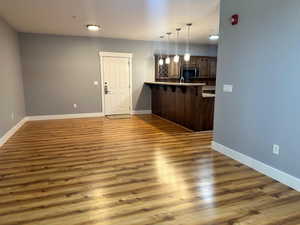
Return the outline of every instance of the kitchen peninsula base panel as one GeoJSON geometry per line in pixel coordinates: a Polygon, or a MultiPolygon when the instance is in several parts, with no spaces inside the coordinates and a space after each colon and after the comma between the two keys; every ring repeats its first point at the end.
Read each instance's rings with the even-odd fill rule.
{"type": "Polygon", "coordinates": [[[182,85],[170,85],[156,84],[151,84],[147,84],[151,86],[152,98],[152,113],[157,115],[161,117],[174,122],[194,131],[205,131],[213,129],[214,103],[214,97],[203,97],[203,89],[204,85],[193,86],[187,85],[186,86],[182,85]]]}

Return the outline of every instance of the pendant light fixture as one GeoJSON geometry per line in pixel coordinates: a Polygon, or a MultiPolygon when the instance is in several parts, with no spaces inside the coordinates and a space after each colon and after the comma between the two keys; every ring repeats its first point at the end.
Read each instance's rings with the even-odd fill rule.
{"type": "Polygon", "coordinates": [[[190,60],[190,55],[191,57],[190,52],[190,38],[191,34],[189,33],[191,33],[191,29],[192,23],[188,23],[187,25],[186,23],[187,29],[187,41],[186,52],[184,56],[184,60],[187,62],[191,61],[190,60]]]}
{"type": "Polygon", "coordinates": [[[180,59],[179,55],[178,54],[178,47],[179,37],[179,33],[181,30],[181,28],[177,28],[176,31],[177,35],[176,42],[176,55],[174,56],[174,60],[173,58],[174,63],[178,63],[180,59]]]}
{"type": "Polygon", "coordinates": [[[166,33],[168,38],[167,49],[167,58],[165,59],[165,63],[168,64],[170,64],[171,60],[169,54],[170,36],[170,35],[173,33],[170,32],[166,33]]]}
{"type": "Polygon", "coordinates": [[[160,51],[160,55],[159,62],[158,62],[161,67],[164,63],[164,61],[162,57],[162,51],[161,46],[164,36],[160,36],[160,47],[159,45],[160,51]]]}

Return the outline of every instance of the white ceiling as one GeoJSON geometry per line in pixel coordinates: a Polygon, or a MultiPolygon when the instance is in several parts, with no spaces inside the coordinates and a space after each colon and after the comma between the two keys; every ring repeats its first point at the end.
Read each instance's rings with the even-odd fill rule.
{"type": "MultiPolygon", "coordinates": [[[[215,43],[208,40],[209,35],[218,32],[219,16],[219,8],[220,0],[1,0],[0,5],[0,15],[17,30],[21,32],[41,33],[67,35],[84,36],[96,36],[137,40],[157,40],[159,36],[169,31],[175,32],[176,27],[184,27],[186,23],[192,22],[192,42],[197,43],[215,43]],[[85,24],[98,24],[102,27],[102,31],[94,33],[86,30],[85,24]]],[[[183,42],[186,32],[182,31],[181,36],[183,42]]]]}

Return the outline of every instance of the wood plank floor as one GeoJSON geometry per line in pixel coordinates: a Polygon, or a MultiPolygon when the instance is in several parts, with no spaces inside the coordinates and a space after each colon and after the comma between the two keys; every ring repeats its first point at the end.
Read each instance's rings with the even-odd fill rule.
{"type": "Polygon", "coordinates": [[[211,150],[210,145],[212,138],[212,132],[193,133],[152,115],[136,116],[129,119],[112,120],[103,118],[76,119],[27,122],[10,141],[0,149],[0,225],[235,225],[289,225],[300,224],[300,197],[299,193],[224,156],[211,150]]]}

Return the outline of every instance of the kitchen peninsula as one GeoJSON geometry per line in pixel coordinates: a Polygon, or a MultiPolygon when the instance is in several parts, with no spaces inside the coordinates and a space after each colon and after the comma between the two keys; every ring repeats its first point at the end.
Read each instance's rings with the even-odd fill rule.
{"type": "Polygon", "coordinates": [[[213,128],[214,99],[214,94],[210,91],[215,87],[208,86],[204,83],[189,83],[167,82],[145,82],[145,84],[149,85],[151,89],[152,95],[152,113],[181,125],[195,131],[199,131],[212,130],[213,128]]]}
{"type": "Polygon", "coordinates": [[[152,94],[152,113],[181,125],[195,131],[200,131],[213,130],[214,106],[215,89],[217,57],[201,56],[191,56],[190,61],[186,62],[183,56],[180,56],[178,62],[173,61],[174,55],[169,56],[171,59],[169,64],[158,62],[162,60],[165,62],[167,55],[155,55],[155,82],[145,82],[146,85],[150,86],[152,94]]]}

